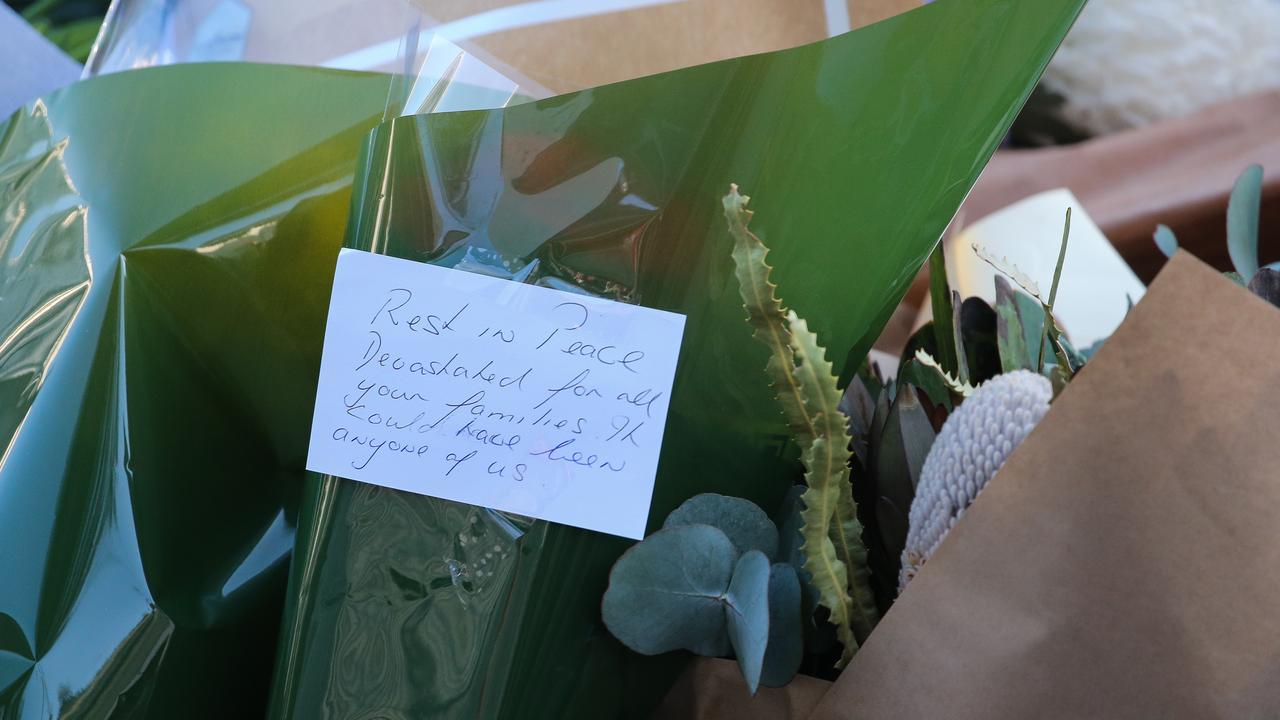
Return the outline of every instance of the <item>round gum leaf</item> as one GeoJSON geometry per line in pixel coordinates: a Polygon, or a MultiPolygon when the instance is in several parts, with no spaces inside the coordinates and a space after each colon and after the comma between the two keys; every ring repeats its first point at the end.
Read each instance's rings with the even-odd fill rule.
{"type": "Polygon", "coordinates": [[[684,502],[667,517],[663,528],[697,524],[711,525],[723,531],[742,554],[757,549],[770,558],[776,557],[778,545],[778,535],[777,528],[762,509],[746,499],[710,493],[695,496],[684,502]]]}
{"type": "Polygon", "coordinates": [[[613,566],[602,604],[603,620],[612,634],[628,647],[641,654],[652,655],[678,649],[701,650],[717,646],[717,641],[725,632],[724,600],[739,553],[724,532],[708,525],[686,525],[658,531],[625,552],[613,566]]]}
{"type": "Polygon", "coordinates": [[[728,605],[726,609],[728,633],[745,680],[751,693],[755,693],[759,684],[770,632],[769,589],[771,569],[769,558],[757,549],[745,553],[739,558],[731,580],[726,598],[728,605]]]}
{"type": "Polygon", "coordinates": [[[768,643],[764,657],[760,683],[767,687],[783,687],[795,677],[803,658],[803,637],[801,599],[801,585],[796,569],[787,563],[777,563],[772,566],[769,578],[768,593],[769,631],[768,643]]]}

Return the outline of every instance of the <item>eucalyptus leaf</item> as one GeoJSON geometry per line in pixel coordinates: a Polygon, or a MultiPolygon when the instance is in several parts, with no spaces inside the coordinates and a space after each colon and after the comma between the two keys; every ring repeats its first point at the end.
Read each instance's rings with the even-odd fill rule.
{"type": "Polygon", "coordinates": [[[1246,284],[1258,270],[1258,231],[1263,171],[1261,166],[1255,164],[1248,167],[1237,179],[1230,196],[1227,212],[1227,238],[1228,250],[1233,266],[1246,284]]]}
{"type": "Polygon", "coordinates": [[[810,573],[803,569],[804,555],[802,550],[803,540],[802,528],[803,522],[800,514],[804,508],[802,496],[805,489],[804,485],[793,485],[784,497],[779,515],[779,543],[778,558],[779,562],[791,564],[795,570],[801,587],[801,615],[803,622],[803,630],[806,640],[813,637],[817,628],[814,615],[820,601],[820,592],[812,585],[810,573]]]}
{"type": "Polygon", "coordinates": [[[804,654],[804,636],[802,622],[801,584],[795,567],[786,563],[776,563],[771,566],[767,593],[769,622],[768,640],[764,656],[760,681],[765,687],[781,687],[789,683],[797,673],[804,654]]]}
{"type": "Polygon", "coordinates": [[[703,524],[721,529],[741,554],[750,550],[759,550],[771,558],[778,552],[778,533],[776,527],[763,510],[750,501],[740,498],[711,493],[706,493],[691,497],[674,510],[666,519],[663,528],[703,524]]]}
{"type": "Polygon", "coordinates": [[[760,682],[765,654],[770,636],[769,592],[771,569],[769,558],[757,549],[745,553],[738,559],[725,597],[726,605],[724,609],[728,634],[741,670],[751,693],[755,694],[760,682]]]}
{"type": "Polygon", "coordinates": [[[1168,258],[1172,258],[1178,249],[1179,245],[1175,235],[1170,228],[1160,223],[1157,227],[1153,235],[1154,241],[1160,251],[1168,258]]]}
{"type": "Polygon", "coordinates": [[[641,654],[654,655],[678,649],[704,649],[726,630],[724,602],[740,554],[725,533],[710,525],[687,525],[659,530],[625,552],[612,567],[602,605],[602,614],[605,625],[615,637],[628,647],[641,654]]]}

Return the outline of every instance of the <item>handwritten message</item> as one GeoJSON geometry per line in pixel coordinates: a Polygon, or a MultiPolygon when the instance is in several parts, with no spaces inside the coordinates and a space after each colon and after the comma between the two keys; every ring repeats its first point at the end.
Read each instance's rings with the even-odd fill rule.
{"type": "Polygon", "coordinates": [[[343,250],[339,257],[328,318],[307,466],[310,470],[637,539],[643,537],[684,324],[681,315],[359,251],[343,250]]]}

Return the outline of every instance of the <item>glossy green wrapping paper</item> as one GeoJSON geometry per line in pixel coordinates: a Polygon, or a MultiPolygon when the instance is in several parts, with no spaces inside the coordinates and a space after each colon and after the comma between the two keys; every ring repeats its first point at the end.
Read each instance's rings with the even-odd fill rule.
{"type": "Polygon", "coordinates": [[[287,67],[226,64],[175,66],[112,75],[79,83],[22,109],[0,127],[0,718],[251,718],[264,713],[291,553],[326,302],[347,215],[353,170],[362,141],[383,113],[389,78],[287,67]]]}
{"type": "MultiPolygon", "coordinates": [[[[347,246],[679,312],[688,316],[650,516],[651,528],[684,498],[703,491],[740,495],[773,509],[799,473],[796,458],[763,373],[766,352],[751,339],[735,284],[720,200],[734,182],[756,199],[754,229],[769,246],[781,296],[815,329],[839,367],[861,357],[972,185],[1079,10],[1084,0],[944,0],[903,16],[815,45],[683,70],[495,111],[404,117],[378,127],[366,149],[352,205],[347,246]]],[[[597,718],[646,716],[686,659],[679,654],[648,658],[630,652],[608,636],[598,608],[610,565],[630,543],[600,534],[326,476],[308,477],[270,714],[277,718],[597,718]]]]}

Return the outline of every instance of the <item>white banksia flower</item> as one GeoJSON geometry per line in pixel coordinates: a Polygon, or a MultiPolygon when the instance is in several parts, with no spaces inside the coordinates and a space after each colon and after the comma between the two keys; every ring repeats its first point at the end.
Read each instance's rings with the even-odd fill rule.
{"type": "Polygon", "coordinates": [[[997,376],[981,385],[948,418],[925,460],[909,515],[909,530],[903,555],[899,587],[903,589],[940,544],[950,530],[1015,448],[1031,431],[1048,410],[1052,394],[1051,382],[1040,375],[1024,369],[997,376]]]}
{"type": "Polygon", "coordinates": [[[1085,8],[1043,75],[1044,86],[1067,99],[1062,113],[1070,122],[1095,134],[1111,133],[1182,115],[1244,95],[1280,87],[1280,0],[1092,0],[1085,8]]]}

